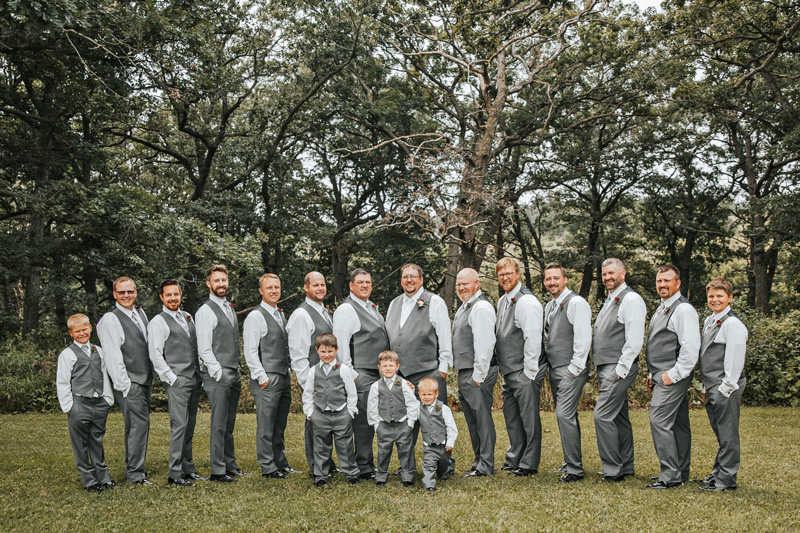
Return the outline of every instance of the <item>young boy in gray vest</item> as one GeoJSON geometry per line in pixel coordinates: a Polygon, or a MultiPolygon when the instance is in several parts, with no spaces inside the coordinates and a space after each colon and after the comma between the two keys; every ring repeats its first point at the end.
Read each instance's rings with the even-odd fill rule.
{"type": "Polygon", "coordinates": [[[455,461],[452,457],[452,450],[458,435],[458,431],[450,408],[438,399],[439,391],[438,382],[432,378],[424,378],[419,382],[418,392],[422,404],[419,413],[419,419],[423,442],[423,469],[422,486],[428,491],[436,491],[436,478],[444,480],[452,476],[455,470],[455,461]]]}
{"type": "Polygon", "coordinates": [[[747,328],[730,308],[733,297],[733,286],[728,280],[714,279],[706,285],[708,307],[714,313],[705,320],[699,359],[706,411],[712,428],[717,438],[719,447],[711,474],[702,480],[701,490],[716,492],[736,489],[740,458],[739,422],[741,398],[747,382],[743,373],[748,335],[747,328]]]}
{"type": "Polygon", "coordinates": [[[397,353],[388,349],[380,353],[378,357],[381,378],[370,387],[367,404],[367,421],[375,430],[377,437],[378,456],[376,478],[376,485],[381,486],[385,485],[388,478],[388,470],[394,445],[397,446],[403,486],[412,487],[415,474],[415,467],[413,441],[413,428],[418,417],[419,405],[412,387],[408,386],[408,382],[396,374],[400,367],[397,353]]]}
{"type": "Polygon", "coordinates": [[[88,317],[83,314],[74,314],[67,321],[69,334],[75,341],[61,353],[58,358],[56,382],[57,394],[62,411],[68,415],[68,426],[75,465],[79,473],[83,486],[87,491],[100,492],[115,485],[110,476],[104,457],[103,440],[109,408],[114,403],[112,387],[100,348],[91,344],[90,339],[92,328],[88,317]]]}
{"type": "Polygon", "coordinates": [[[314,445],[313,450],[315,467],[314,482],[316,487],[323,487],[328,481],[334,443],[340,467],[350,484],[359,483],[359,472],[355,456],[352,420],[358,412],[357,404],[358,399],[355,381],[358,375],[349,365],[335,361],[339,343],[333,334],[326,333],[318,336],[316,340],[316,349],[321,361],[310,368],[307,375],[302,397],[304,414],[312,424],[314,436],[314,445]]]}

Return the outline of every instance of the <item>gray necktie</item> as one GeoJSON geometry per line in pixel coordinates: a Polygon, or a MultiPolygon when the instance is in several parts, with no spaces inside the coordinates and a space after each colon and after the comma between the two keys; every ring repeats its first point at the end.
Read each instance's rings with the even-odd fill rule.
{"type": "Polygon", "coordinates": [[[188,325],[185,320],[182,314],[179,311],[175,313],[176,320],[181,327],[185,332],[188,336],[189,334],[189,330],[188,325]]]}
{"type": "Polygon", "coordinates": [[[223,307],[232,325],[235,325],[235,320],[234,315],[229,303],[225,299],[224,302],[223,307]]]}
{"type": "Polygon", "coordinates": [[[552,306],[549,313],[548,314],[547,319],[547,323],[548,327],[551,326],[554,317],[558,309],[559,305],[556,300],[552,300],[552,306]]]}
{"type": "Polygon", "coordinates": [[[324,364],[323,367],[324,374],[327,376],[329,375],[330,367],[330,365],[328,364],[324,364]]]}
{"type": "Polygon", "coordinates": [[[327,324],[332,327],[333,326],[331,317],[327,310],[323,306],[323,317],[327,324]]]}
{"type": "Polygon", "coordinates": [[[510,297],[507,293],[501,307],[500,314],[498,321],[503,319],[505,315],[508,311],[508,309],[510,306],[510,297]]]}
{"type": "Polygon", "coordinates": [[[88,344],[80,346],[81,349],[86,355],[90,357],[90,349],[88,344]]]}
{"type": "Polygon", "coordinates": [[[138,318],[136,310],[133,310],[131,315],[130,315],[133,322],[140,331],[144,335],[145,339],[147,337],[146,332],[138,318]]]}
{"type": "Polygon", "coordinates": [[[283,322],[283,319],[279,310],[275,308],[274,313],[274,315],[275,319],[278,323],[281,328],[281,329],[285,334],[285,326],[283,322]]]}

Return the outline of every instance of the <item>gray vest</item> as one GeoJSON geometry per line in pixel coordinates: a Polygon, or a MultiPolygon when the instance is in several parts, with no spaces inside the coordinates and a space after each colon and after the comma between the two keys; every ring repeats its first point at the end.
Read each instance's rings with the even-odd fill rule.
{"type": "Polygon", "coordinates": [[[233,312],[235,325],[232,324],[228,317],[218,304],[209,299],[203,304],[209,307],[216,316],[218,324],[213,330],[212,337],[212,348],[214,355],[221,366],[230,369],[238,369],[240,357],[240,347],[239,340],[238,319],[233,312]]]}
{"type": "Polygon", "coordinates": [[[267,324],[267,335],[261,338],[258,349],[261,362],[265,372],[287,375],[290,362],[287,335],[275,319],[273,314],[267,310],[260,304],[254,312],[261,312],[267,324]]]}
{"type": "Polygon", "coordinates": [[[439,445],[446,442],[446,427],[441,408],[443,404],[438,398],[434,405],[433,413],[428,413],[428,406],[420,404],[419,419],[424,444],[429,445],[439,445]]]}
{"type": "Polygon", "coordinates": [[[159,314],[167,325],[170,333],[164,344],[163,353],[166,362],[176,375],[191,378],[199,371],[199,360],[198,356],[195,325],[192,320],[186,320],[189,331],[188,335],[174,317],[163,311],[159,314]]]}
{"type": "Polygon", "coordinates": [[[320,363],[314,367],[315,375],[314,380],[313,404],[321,412],[338,409],[342,405],[347,403],[347,395],[343,379],[339,368],[332,367],[328,375],[326,376],[320,363]]]}
{"type": "Polygon", "coordinates": [[[387,386],[383,377],[379,378],[378,390],[379,394],[379,415],[382,420],[388,422],[396,422],[406,416],[407,412],[404,394],[402,388],[402,383],[396,375],[395,377],[395,383],[391,390],[387,386]]]}
{"type": "Polygon", "coordinates": [[[552,368],[556,368],[569,365],[573,357],[574,329],[567,317],[567,311],[569,302],[577,295],[572,291],[563,301],[555,313],[551,325],[547,325],[547,313],[545,313],[545,351],[548,362],[552,368]]]}
{"type": "Polygon", "coordinates": [[[681,295],[669,308],[656,312],[651,319],[646,348],[646,360],[648,367],[648,371],[652,374],[672,368],[677,360],[681,348],[678,335],[667,328],[668,321],[679,305],[691,305],[688,299],[681,295]]]}
{"type": "Polygon", "coordinates": [[[400,324],[404,295],[396,297],[390,306],[390,311],[386,318],[386,328],[391,349],[398,354],[404,375],[408,375],[433,370],[438,367],[438,339],[435,329],[430,320],[430,303],[434,295],[427,290],[423,290],[421,298],[426,304],[421,308],[415,303],[405,323],[401,328],[400,324]]]}
{"type": "MultiPolygon", "coordinates": [[[[457,370],[473,369],[475,356],[474,351],[474,340],[472,328],[469,323],[469,317],[475,305],[480,301],[487,301],[489,300],[483,293],[474,301],[458,316],[453,325],[453,342],[454,368],[457,370]]],[[[496,364],[493,359],[492,364],[496,364]]]]}
{"type": "Polygon", "coordinates": [[[342,301],[342,305],[347,304],[352,306],[358,316],[361,326],[360,330],[353,334],[350,340],[350,353],[354,368],[374,371],[378,365],[378,354],[390,348],[383,318],[376,311],[377,317],[373,314],[366,311],[363,306],[353,301],[354,296],[350,295],[342,301]]]}
{"type": "MultiPolygon", "coordinates": [[[[148,387],[152,382],[152,376],[153,372],[148,350],[146,338],[138,327],[133,322],[130,317],[115,305],[110,312],[116,315],[124,332],[125,340],[121,347],[123,359],[127,374],[132,382],[148,387]]],[[[134,309],[137,314],[142,325],[146,327],[147,321],[145,313],[140,309],[135,307],[134,309]]]]}
{"type": "Polygon", "coordinates": [[[522,329],[515,325],[516,302],[524,295],[534,295],[527,287],[522,286],[515,297],[515,302],[510,302],[503,318],[499,317],[499,308],[498,312],[498,320],[496,324],[496,336],[495,351],[497,362],[502,373],[506,375],[524,369],[524,347],[525,341],[522,329]]]}
{"type": "Polygon", "coordinates": [[[592,357],[595,365],[616,364],[622,355],[622,349],[625,343],[625,325],[618,321],[618,316],[621,304],[627,294],[634,291],[627,287],[616,296],[619,300],[609,304],[609,308],[600,314],[595,321],[592,346],[592,357]]]}
{"type": "Polygon", "coordinates": [[[71,373],[71,388],[74,395],[86,397],[103,397],[103,376],[100,356],[96,349],[91,349],[89,358],[74,342],[70,347],[75,354],[77,359],[71,373]]]}
{"type": "Polygon", "coordinates": [[[706,389],[721,383],[725,375],[724,369],[725,343],[713,343],[721,329],[722,324],[729,318],[739,318],[731,309],[725,316],[720,319],[720,324],[715,324],[707,331],[703,335],[699,359],[701,376],[703,384],[706,389]]]}
{"type": "Polygon", "coordinates": [[[314,332],[311,334],[309,352],[308,356],[309,366],[310,367],[320,362],[318,353],[316,350],[316,340],[319,335],[326,333],[332,333],[332,326],[319,314],[320,313],[304,300],[297,308],[306,310],[314,325],[314,332]]]}

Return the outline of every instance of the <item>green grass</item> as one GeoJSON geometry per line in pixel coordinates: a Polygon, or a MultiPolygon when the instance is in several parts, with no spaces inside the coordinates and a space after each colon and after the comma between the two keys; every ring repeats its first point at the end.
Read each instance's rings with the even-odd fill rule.
{"type": "MultiPolygon", "coordinates": [[[[539,475],[521,480],[500,472],[491,478],[463,480],[458,477],[440,484],[437,493],[426,493],[417,485],[410,489],[402,487],[398,476],[392,476],[384,489],[367,482],[351,487],[340,477],[323,489],[315,489],[305,473],[286,480],[261,479],[255,457],[255,415],[238,415],[236,430],[237,456],[242,469],[257,474],[231,485],[202,482],[192,490],[166,486],[169,422],[166,413],[153,413],[147,467],[155,487],[132,487],[123,482],[122,416],[117,412],[110,415],[105,443],[107,462],[119,487],[100,495],[83,492],[73,465],[65,416],[38,414],[0,416],[0,477],[0,531],[94,531],[99,530],[180,531],[217,530],[394,531],[440,530],[445,531],[652,531],[659,530],[800,531],[800,410],[789,408],[745,408],[741,414],[743,462],[737,492],[704,494],[693,484],[667,491],[650,491],[643,489],[658,467],[645,410],[631,412],[636,442],[636,477],[612,486],[597,483],[596,471],[600,469],[590,411],[580,413],[586,480],[564,486],[553,469],[561,464],[560,446],[554,413],[543,413],[543,458],[539,475]]],[[[692,477],[703,477],[709,472],[717,446],[703,409],[691,412],[693,435],[692,477]]],[[[292,466],[307,473],[303,452],[301,416],[291,415],[287,436],[287,451],[292,466]]],[[[209,472],[208,442],[209,414],[200,413],[195,441],[195,459],[201,475],[209,472]]],[[[462,415],[456,412],[460,433],[455,452],[458,473],[471,464],[469,439],[462,415]]],[[[502,414],[495,413],[498,436],[495,460],[500,467],[507,443],[502,414]]]]}

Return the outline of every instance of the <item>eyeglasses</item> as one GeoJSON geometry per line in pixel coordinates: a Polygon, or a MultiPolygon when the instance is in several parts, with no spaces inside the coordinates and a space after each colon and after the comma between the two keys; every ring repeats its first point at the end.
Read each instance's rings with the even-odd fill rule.
{"type": "Polygon", "coordinates": [[[421,276],[415,275],[405,275],[400,278],[404,281],[417,279],[421,276]]]}
{"type": "Polygon", "coordinates": [[[123,296],[128,295],[132,295],[136,294],[136,290],[129,290],[125,291],[114,291],[118,294],[123,296]]]}
{"type": "Polygon", "coordinates": [[[510,272],[508,273],[504,273],[498,274],[498,278],[501,279],[507,279],[513,277],[514,273],[510,272]]]}

